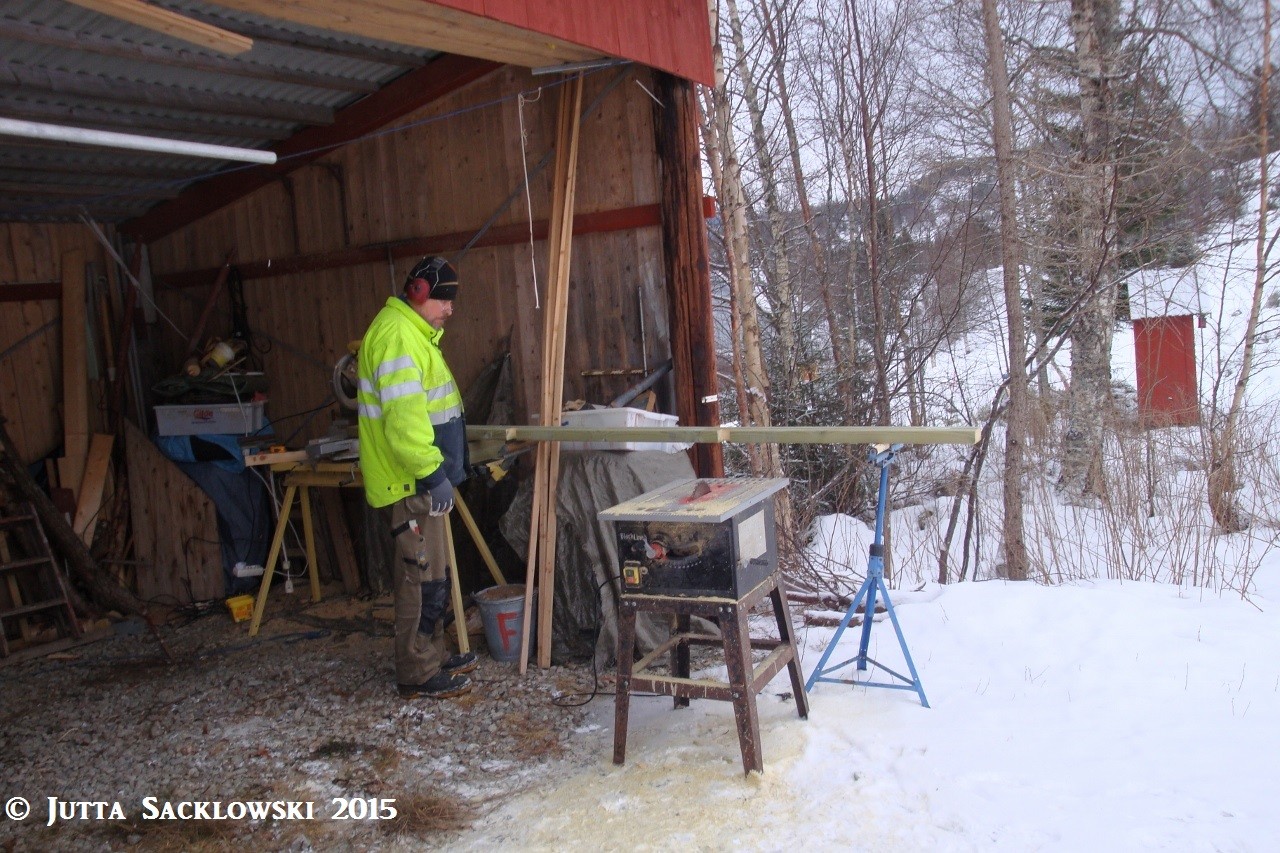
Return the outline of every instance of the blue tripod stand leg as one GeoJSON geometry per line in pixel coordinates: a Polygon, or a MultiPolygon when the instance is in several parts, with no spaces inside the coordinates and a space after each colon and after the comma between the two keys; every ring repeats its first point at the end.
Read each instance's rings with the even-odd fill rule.
{"type": "Polygon", "coordinates": [[[881,451],[872,450],[869,460],[881,467],[874,536],[869,552],[867,576],[841,620],[818,664],[811,674],[805,686],[808,693],[818,681],[895,689],[914,690],[918,695],[923,706],[930,707],[899,623],[884,580],[883,540],[885,509],[887,503],[889,466],[902,445],[898,444],[881,451]],[[871,630],[877,595],[882,597],[910,673],[909,678],[868,657],[871,630]],[[831,666],[826,665],[860,604],[865,604],[858,653],[855,657],[831,666]],[[858,671],[866,671],[869,664],[887,673],[898,681],[878,682],[828,677],[854,662],[858,671]]]}

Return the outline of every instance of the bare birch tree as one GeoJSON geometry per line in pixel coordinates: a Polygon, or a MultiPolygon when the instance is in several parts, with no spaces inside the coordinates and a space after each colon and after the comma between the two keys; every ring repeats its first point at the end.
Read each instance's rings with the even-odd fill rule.
{"type": "Polygon", "coordinates": [[[1004,290],[1007,319],[1009,408],[1006,415],[1005,470],[1003,476],[1004,522],[1002,540],[1007,577],[1016,580],[1026,580],[1028,561],[1023,522],[1023,486],[1024,446],[1027,429],[1028,391],[1026,368],[1026,343],[1020,282],[1021,264],[1021,245],[1018,229],[1016,178],[1013,148],[1013,130],[1003,36],[995,0],[983,0],[984,31],[988,54],[988,72],[992,96],[992,135],[1000,203],[1000,224],[1004,290]]]}
{"type": "Polygon", "coordinates": [[[1232,495],[1237,487],[1236,475],[1237,431],[1258,342],[1259,321],[1267,276],[1269,199],[1270,86],[1273,66],[1271,60],[1271,1],[1262,0],[1262,61],[1259,66],[1257,125],[1259,185],[1259,200],[1255,243],[1256,263],[1253,292],[1242,346],[1242,361],[1222,430],[1210,435],[1210,467],[1208,479],[1208,502],[1215,523],[1223,532],[1234,532],[1245,528],[1245,522],[1232,495]]]}
{"type": "Polygon", "coordinates": [[[1115,72],[1116,0],[1072,0],[1070,22],[1074,43],[1074,59],[1079,101],[1080,143],[1073,183],[1072,232],[1075,238],[1075,261],[1079,286],[1086,295],[1081,312],[1070,328],[1071,356],[1071,379],[1062,454],[1062,472],[1059,483],[1070,500],[1102,495],[1102,453],[1105,419],[1111,408],[1111,376],[1110,351],[1115,313],[1115,290],[1111,250],[1115,234],[1115,173],[1113,78],[1115,72]]]}
{"type": "MultiPolygon", "coordinates": [[[[762,223],[765,269],[769,286],[763,290],[773,309],[777,329],[778,343],[777,361],[786,396],[790,396],[790,385],[794,372],[797,344],[791,264],[789,256],[788,235],[779,194],[779,170],[771,148],[755,72],[749,59],[749,53],[744,36],[742,21],[736,0],[725,0],[728,14],[728,23],[735,54],[735,69],[740,82],[751,128],[752,152],[755,158],[765,211],[762,223]]],[[[772,62],[782,61],[777,56],[772,62]]]]}

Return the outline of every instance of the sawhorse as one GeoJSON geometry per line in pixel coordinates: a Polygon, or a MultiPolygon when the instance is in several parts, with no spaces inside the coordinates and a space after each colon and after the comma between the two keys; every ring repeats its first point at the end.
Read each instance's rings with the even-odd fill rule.
{"type": "Polygon", "coordinates": [[[784,666],[788,668],[799,717],[808,717],[808,706],[797,655],[789,607],[780,577],[775,573],[740,599],[623,594],[620,602],[618,665],[615,707],[614,764],[623,764],[625,757],[630,693],[649,692],[673,696],[675,708],[688,707],[691,697],[733,702],[744,772],[763,771],[756,695],[784,666]],[[637,613],[642,612],[675,614],[676,626],[671,638],[634,663],[637,613]],[[692,645],[723,646],[728,682],[690,678],[690,649],[692,645]],[[767,597],[771,600],[780,639],[754,639],[749,636],[748,612],[767,597]],[[692,616],[719,621],[721,636],[694,633],[690,629],[692,616]],[[665,653],[670,653],[671,676],[647,672],[647,667],[665,653]],[[770,652],[759,664],[753,665],[752,649],[770,652]]]}
{"type": "MultiPolygon", "coordinates": [[[[280,556],[295,497],[299,500],[302,513],[305,551],[311,588],[311,602],[319,602],[321,598],[309,489],[315,487],[358,487],[363,485],[360,469],[353,463],[305,463],[272,465],[272,473],[284,473],[285,493],[255,604],[249,630],[249,636],[257,636],[277,562],[280,556]]],[[[451,575],[451,593],[459,650],[464,653],[470,650],[460,587],[457,580],[457,567],[451,525],[446,523],[446,543],[453,571],[451,575]]],[[[503,586],[506,582],[460,493],[455,488],[455,505],[496,583],[503,586]]]]}

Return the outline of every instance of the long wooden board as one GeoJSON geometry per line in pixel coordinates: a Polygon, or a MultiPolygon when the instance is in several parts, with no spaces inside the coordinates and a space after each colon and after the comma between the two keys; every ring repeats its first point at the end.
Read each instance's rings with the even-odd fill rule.
{"type": "Polygon", "coordinates": [[[937,427],[851,426],[774,427],[614,427],[603,428],[541,426],[472,425],[467,427],[467,437],[472,440],[527,441],[622,441],[712,443],[845,444],[947,444],[974,445],[980,438],[980,429],[970,426],[937,427]]]}
{"type": "Polygon", "coordinates": [[[94,434],[90,444],[84,476],[78,499],[73,528],[87,547],[92,545],[98,513],[101,508],[104,489],[110,472],[111,453],[114,445],[114,434],[94,434]]]}
{"type": "Polygon", "coordinates": [[[89,443],[87,356],[87,318],[85,276],[85,255],[82,249],[73,249],[62,254],[61,261],[63,353],[62,352],[64,443],[64,457],[58,461],[61,486],[79,494],[89,443]]]}
{"type": "MultiPolygon", "coordinates": [[[[581,123],[582,78],[580,74],[563,90],[557,122],[556,158],[549,246],[549,286],[544,318],[541,413],[544,425],[557,424],[563,400],[566,322],[573,228],[571,223],[576,191],[577,160],[581,123]]],[[[554,602],[554,573],[557,525],[556,502],[559,461],[559,444],[543,443],[538,447],[534,507],[530,529],[520,663],[521,673],[527,671],[534,574],[540,589],[537,656],[539,667],[546,668],[551,665],[551,630],[554,602]]]]}

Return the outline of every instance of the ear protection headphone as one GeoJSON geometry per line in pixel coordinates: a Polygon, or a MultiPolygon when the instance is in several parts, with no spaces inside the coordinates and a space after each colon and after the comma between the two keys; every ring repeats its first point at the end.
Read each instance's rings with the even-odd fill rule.
{"type": "Polygon", "coordinates": [[[413,306],[420,306],[431,298],[447,300],[453,299],[457,289],[456,281],[440,283],[440,274],[448,265],[447,259],[436,256],[421,262],[410,272],[404,288],[404,295],[413,306]]]}

